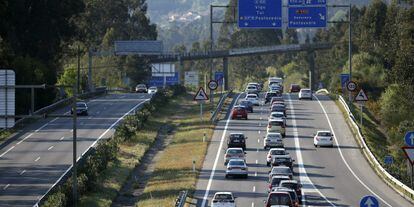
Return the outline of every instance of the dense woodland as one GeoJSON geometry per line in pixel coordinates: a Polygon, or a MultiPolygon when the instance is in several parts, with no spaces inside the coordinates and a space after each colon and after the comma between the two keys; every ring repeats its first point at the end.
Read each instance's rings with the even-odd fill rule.
{"type": "MultiPolygon", "coordinates": [[[[80,49],[82,90],[86,90],[88,54],[89,50],[97,51],[112,48],[114,40],[154,40],[157,36],[156,26],[150,23],[146,16],[147,5],[145,0],[124,0],[116,1],[104,0],[100,1],[82,0],[40,1],[32,0],[0,0],[0,67],[14,69],[16,73],[17,84],[50,84],[73,85],[75,81],[77,62],[78,48],[80,49]]],[[[109,86],[124,86],[122,80],[125,76],[131,78],[131,85],[146,79],[150,73],[150,67],[142,58],[128,57],[112,57],[94,58],[93,78],[95,85],[105,84],[109,86]]],[[[60,94],[57,89],[36,90],[36,109],[46,105],[59,98],[60,94]]],[[[30,100],[28,91],[22,89],[17,91],[17,114],[27,114],[29,105],[30,100]]],[[[65,90],[70,95],[71,89],[65,90]]]]}

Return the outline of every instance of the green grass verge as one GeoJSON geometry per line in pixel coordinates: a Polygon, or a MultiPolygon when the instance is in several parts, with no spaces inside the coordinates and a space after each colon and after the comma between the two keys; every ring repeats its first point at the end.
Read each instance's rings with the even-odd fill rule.
{"type": "Polygon", "coordinates": [[[187,97],[180,100],[180,105],[170,111],[177,115],[170,117],[170,121],[176,128],[171,144],[165,149],[160,159],[156,164],[155,169],[136,206],[143,207],[173,206],[176,198],[181,190],[189,190],[190,194],[194,192],[197,180],[198,174],[202,166],[207,151],[208,141],[202,142],[203,135],[205,132],[209,140],[212,137],[214,126],[209,120],[210,116],[211,105],[208,105],[203,117],[204,121],[200,121],[200,113],[199,105],[192,101],[192,97],[187,97]],[[196,173],[192,172],[192,162],[196,161],[196,173]]]}
{"type": "Polygon", "coordinates": [[[169,117],[175,115],[175,109],[182,99],[180,96],[171,101],[151,116],[146,124],[145,130],[141,130],[131,139],[125,143],[121,143],[119,147],[120,150],[117,156],[117,161],[110,163],[109,167],[100,174],[98,180],[99,185],[93,191],[88,193],[80,198],[79,206],[84,207],[107,207],[111,206],[112,202],[116,197],[122,186],[124,185],[135,166],[139,164],[141,159],[145,153],[150,147],[153,144],[156,137],[157,133],[161,126],[165,124],[169,117]]]}
{"type": "Polygon", "coordinates": [[[0,142],[4,141],[5,140],[11,136],[14,132],[15,131],[11,129],[7,129],[7,130],[0,131],[0,142]]]}

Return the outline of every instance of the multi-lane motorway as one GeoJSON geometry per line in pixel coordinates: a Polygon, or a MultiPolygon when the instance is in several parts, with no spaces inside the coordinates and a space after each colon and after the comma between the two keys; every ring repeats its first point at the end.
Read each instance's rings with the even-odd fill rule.
{"type": "MultiPolygon", "coordinates": [[[[304,206],[359,206],[361,198],[366,195],[374,195],[379,201],[381,206],[409,207],[414,205],[403,198],[384,183],[374,172],[364,158],[341,112],[336,104],[326,96],[320,95],[314,96],[314,100],[298,100],[297,94],[285,94],[284,98],[288,109],[287,113],[288,117],[286,135],[284,141],[285,147],[296,161],[294,169],[295,177],[303,184],[304,206]],[[334,131],[335,137],[334,148],[314,148],[313,143],[313,134],[322,129],[334,131]]],[[[232,120],[228,119],[220,121],[216,127],[196,188],[195,196],[197,200],[197,206],[211,206],[211,200],[215,192],[222,191],[231,191],[237,197],[236,202],[237,206],[253,207],[264,206],[263,200],[267,198],[267,179],[270,168],[266,166],[265,156],[267,151],[263,149],[263,138],[266,134],[267,120],[269,113],[269,105],[262,105],[254,108],[254,113],[249,113],[249,120],[232,120]],[[242,132],[247,136],[247,156],[246,160],[249,168],[249,178],[226,179],[223,161],[224,149],[226,149],[226,139],[229,133],[242,132]]],[[[238,97],[239,101],[246,95],[242,94],[238,97]]]]}
{"type": "MultiPolygon", "coordinates": [[[[24,133],[13,141],[0,149],[0,207],[14,206],[33,206],[58,180],[70,167],[72,163],[72,119],[68,118],[56,118],[38,121],[24,129],[24,133]]],[[[113,129],[125,115],[137,108],[151,97],[146,94],[110,94],[103,97],[88,100],[89,112],[89,116],[82,116],[78,117],[78,128],[77,132],[78,138],[78,157],[88,149],[92,145],[99,140],[110,137],[113,133],[113,129]]],[[[65,108],[55,113],[67,113],[70,108],[65,108]]]]}

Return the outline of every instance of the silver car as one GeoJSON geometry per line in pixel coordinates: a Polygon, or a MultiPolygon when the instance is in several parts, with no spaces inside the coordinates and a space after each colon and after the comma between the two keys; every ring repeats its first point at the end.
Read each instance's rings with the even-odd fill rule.
{"type": "Polygon", "coordinates": [[[241,159],[245,160],[245,153],[242,148],[228,148],[224,156],[224,166],[225,164],[226,166],[230,159],[241,159]]]}
{"type": "Polygon", "coordinates": [[[286,166],[276,166],[272,168],[270,172],[269,170],[269,183],[270,181],[271,180],[273,176],[278,175],[284,175],[289,176],[292,180],[293,178],[293,173],[291,169],[292,168],[290,168],[286,166]]]}
{"type": "Polygon", "coordinates": [[[269,132],[264,139],[264,149],[273,148],[282,148],[284,147],[283,138],[282,140],[282,135],[279,133],[269,132]]]}
{"type": "Polygon", "coordinates": [[[231,176],[241,176],[245,178],[249,177],[248,176],[248,168],[244,159],[230,159],[228,163],[226,168],[226,172],[225,177],[227,178],[231,176]]]}
{"type": "MultiPolygon", "coordinates": [[[[77,102],[76,105],[76,114],[79,115],[83,115],[87,116],[88,114],[88,105],[84,102],[77,102]]],[[[71,110],[71,114],[73,114],[73,107],[71,110]]]]}

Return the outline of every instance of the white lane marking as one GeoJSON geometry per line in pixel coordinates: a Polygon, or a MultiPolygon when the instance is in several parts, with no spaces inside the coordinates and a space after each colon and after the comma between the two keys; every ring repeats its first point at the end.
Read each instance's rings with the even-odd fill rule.
{"type": "MultiPolygon", "coordinates": [[[[107,130],[100,135],[97,140],[84,151],[81,156],[82,156],[92,147],[104,136],[122,120],[129,114],[141,105],[145,103],[151,99],[145,99],[144,101],[139,103],[133,107],[130,111],[127,112],[110,126],[107,130]]],[[[36,204],[38,204],[40,199],[41,199],[50,192],[51,189],[53,188],[62,180],[63,176],[67,174],[71,169],[73,165],[71,165],[59,178],[47,191],[46,193],[41,196],[39,196],[37,200],[38,200],[36,204]]],[[[77,161],[81,158],[79,157],[78,156],[77,161]]]]}
{"type": "Polygon", "coordinates": [[[260,139],[256,140],[259,142],[257,143],[260,143],[260,139]]]}
{"type": "Polygon", "coordinates": [[[257,176],[257,170],[254,175],[256,178],[257,176]]]}
{"type": "MultiPolygon", "coordinates": [[[[296,120],[295,117],[295,110],[294,110],[290,94],[288,94],[288,98],[289,106],[291,112],[292,124],[293,133],[295,145],[295,149],[297,158],[298,171],[299,175],[300,183],[302,183],[304,186],[309,185],[325,200],[332,206],[335,206],[331,201],[327,199],[327,197],[322,194],[316,187],[307,175],[306,169],[305,169],[303,161],[302,154],[300,150],[300,145],[298,133],[296,120]]],[[[305,196],[304,191],[302,191],[302,202],[306,204],[306,200],[305,196]]]]}
{"type": "Polygon", "coordinates": [[[26,171],[27,170],[23,170],[20,174],[21,175],[23,175],[26,171]]]}
{"type": "Polygon", "coordinates": [[[6,190],[10,185],[11,184],[7,184],[3,189],[4,190],[6,190]]]}
{"type": "Polygon", "coordinates": [[[47,150],[49,151],[54,148],[54,146],[50,146],[47,150]]]}
{"type": "Polygon", "coordinates": [[[27,139],[33,135],[33,133],[31,133],[17,143],[16,145],[18,145],[22,143],[23,141],[27,139]]]}
{"type": "Polygon", "coordinates": [[[252,202],[251,207],[254,207],[255,206],[254,202],[252,202]]]}
{"type": "Polygon", "coordinates": [[[40,156],[36,158],[35,161],[36,162],[40,160],[40,156]]]}
{"type": "Polygon", "coordinates": [[[64,136],[59,139],[62,140],[65,138],[65,137],[64,136]]]}
{"type": "Polygon", "coordinates": [[[261,120],[264,118],[260,117],[260,121],[261,120]]]}
{"type": "Polygon", "coordinates": [[[320,101],[317,96],[314,95],[319,104],[322,109],[327,120],[332,133],[334,136],[335,143],[341,158],[349,170],[358,181],[371,193],[382,201],[382,202],[391,207],[391,205],[378,195],[365,184],[356,174],[349,165],[345,158],[344,157],[342,151],[339,147],[336,134],[333,129],[333,127],[330,120],[328,115],[324,107],[320,101]]]}
{"type": "Polygon", "coordinates": [[[258,131],[258,134],[261,134],[261,131],[258,131]]]}
{"type": "MultiPolygon", "coordinates": [[[[205,193],[203,199],[201,206],[202,207],[204,207],[206,204],[208,200],[207,199],[209,194],[213,179],[216,169],[220,154],[222,150],[223,145],[228,126],[231,120],[231,116],[229,116],[226,122],[226,124],[223,132],[222,135],[219,147],[217,150],[216,157],[214,162],[212,171],[211,171],[209,179],[205,193]]],[[[235,103],[237,103],[238,99],[240,98],[241,94],[239,94],[239,95],[236,99],[235,103]]]]}
{"type": "Polygon", "coordinates": [[[14,148],[16,147],[14,146],[10,147],[10,148],[0,155],[0,158],[6,154],[14,148]]]}
{"type": "Polygon", "coordinates": [[[258,160],[256,160],[255,163],[258,164],[258,160]]]}
{"type": "Polygon", "coordinates": [[[255,192],[256,191],[256,187],[254,186],[253,185],[253,190],[251,191],[255,192]]]}

